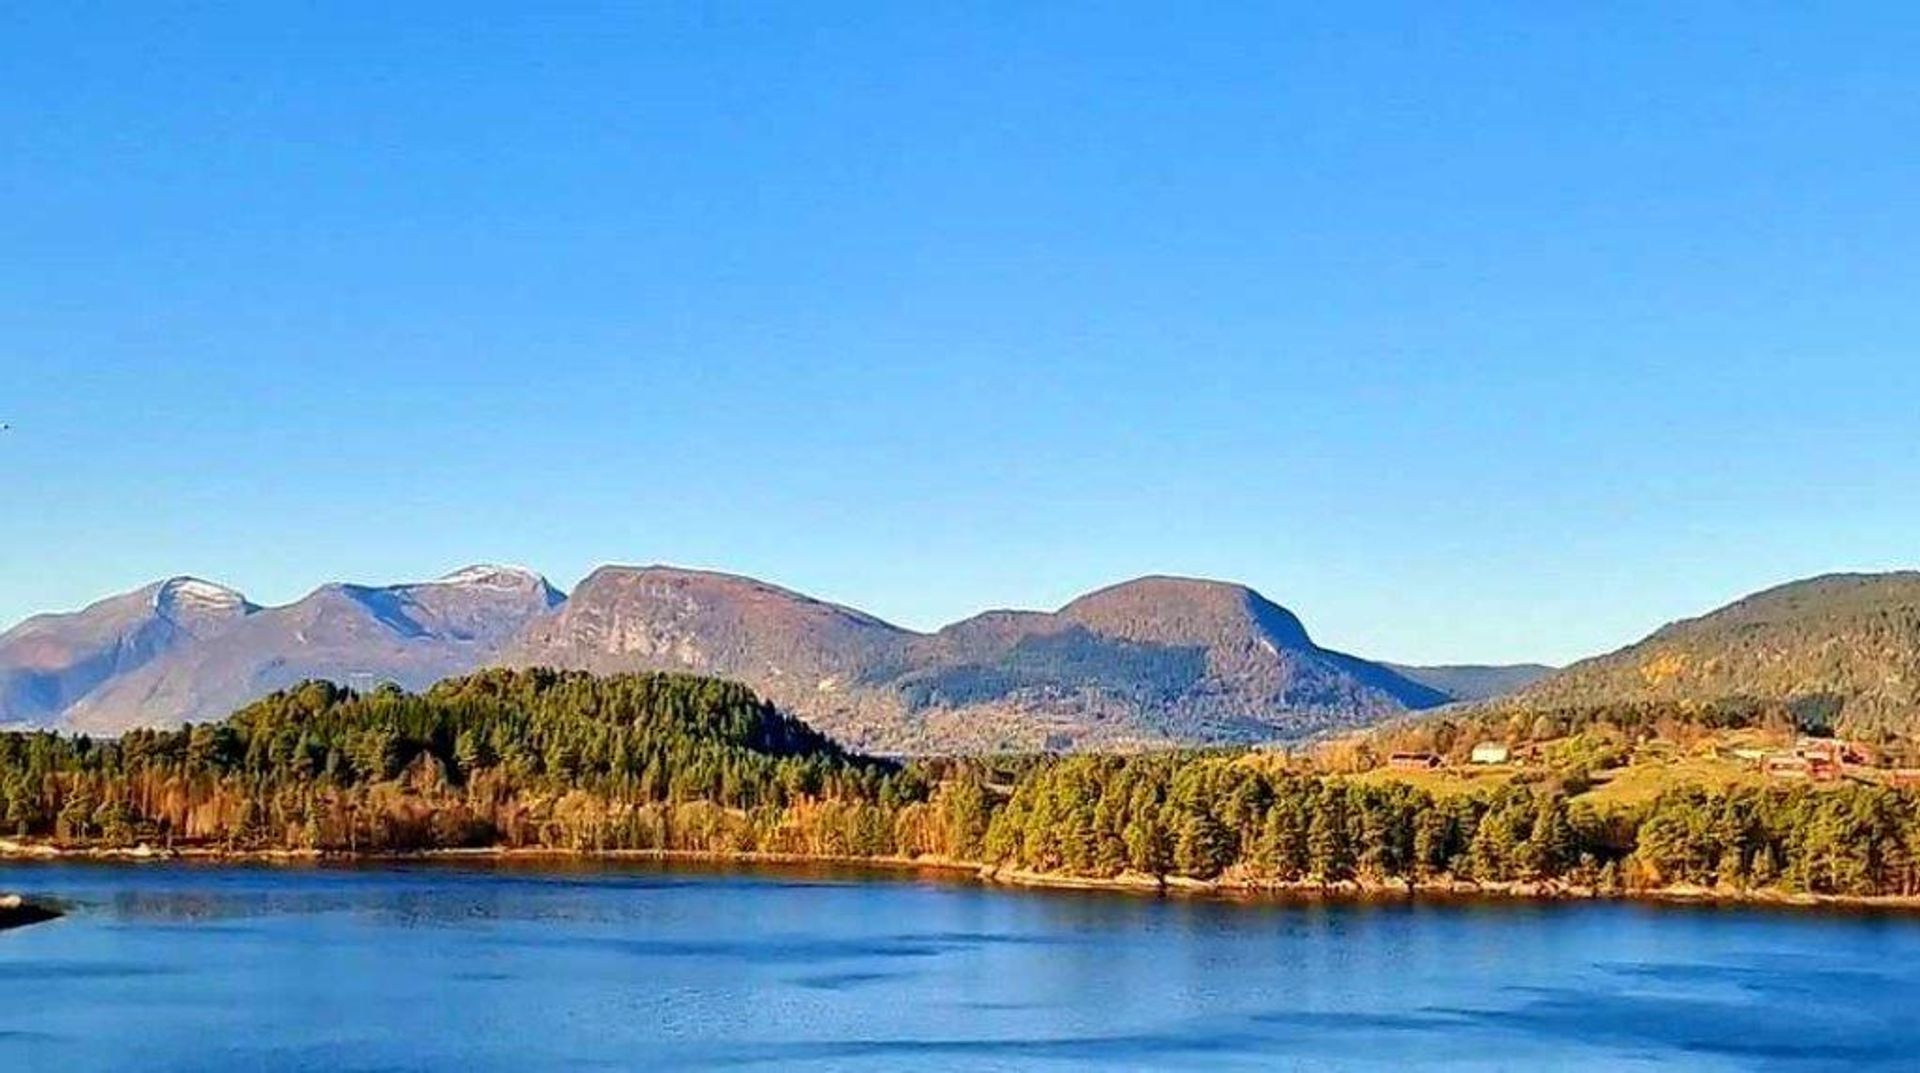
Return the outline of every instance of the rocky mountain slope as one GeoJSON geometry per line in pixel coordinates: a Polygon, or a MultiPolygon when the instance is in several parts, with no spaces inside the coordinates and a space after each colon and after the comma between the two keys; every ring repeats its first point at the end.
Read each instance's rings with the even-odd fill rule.
{"type": "Polygon", "coordinates": [[[596,670],[683,669],[739,679],[853,747],[880,751],[967,750],[1257,741],[1294,737],[1446,702],[1449,697],[1375,664],[1315,646],[1295,616],[1241,585],[1176,578],[1143,578],[1082,597],[1055,613],[994,611],[925,635],[904,630],[867,615],[745,578],[664,567],[608,567],[583,580],[561,612],[533,624],[503,657],[507,663],[596,670]]]}
{"type": "Polygon", "coordinates": [[[132,673],[175,650],[212,635],[258,610],[237,592],[193,578],[177,577],[99,601],[77,612],[33,616],[0,636],[0,724],[54,721],[93,690],[132,673]]]}
{"type": "Polygon", "coordinates": [[[1315,644],[1295,615],[1241,585],[1171,577],[1141,578],[1084,596],[1054,612],[992,611],[928,634],[902,629],[872,616],[745,577],[659,566],[601,568],[567,599],[530,571],[474,567],[433,582],[379,587],[331,584],[292,604],[264,609],[221,587],[182,578],[111,599],[70,615],[40,616],[0,636],[0,720],[109,733],[133,726],[207,720],[305,678],[325,678],[365,690],[387,680],[412,689],[487,665],[544,666],[595,671],[682,670],[737,679],[854,748],[894,752],[1136,746],[1281,740],[1357,725],[1456,699],[1444,686],[1315,644]]]}
{"type": "MultiPolygon", "coordinates": [[[[165,646],[122,646],[120,652],[145,658],[122,658],[109,673],[66,676],[72,687],[61,695],[56,721],[71,729],[110,733],[132,726],[217,718],[258,697],[308,678],[324,678],[366,689],[386,680],[414,689],[492,662],[503,644],[532,618],[555,607],[563,598],[537,575],[514,569],[476,566],[436,581],[383,587],[327,585],[291,605],[260,609],[226,590],[204,586],[232,596],[224,607],[202,609],[188,626],[164,598],[184,583],[171,582],[159,587],[160,607],[152,614],[168,626],[146,629],[137,636],[165,638],[165,646]]],[[[108,600],[75,615],[67,630],[79,636],[95,636],[126,611],[108,600]]],[[[0,668],[12,667],[27,623],[0,638],[0,668]]],[[[136,605],[150,589],[117,599],[136,605]]]]}
{"type": "Polygon", "coordinates": [[[1765,590],[1700,617],[1671,623],[1639,642],[1609,654],[1573,664],[1518,693],[1512,703],[1539,706],[1578,706],[1614,701],[1700,702],[1744,698],[1790,702],[1855,729],[1920,727],[1920,572],[1826,575],[1765,590]]]}

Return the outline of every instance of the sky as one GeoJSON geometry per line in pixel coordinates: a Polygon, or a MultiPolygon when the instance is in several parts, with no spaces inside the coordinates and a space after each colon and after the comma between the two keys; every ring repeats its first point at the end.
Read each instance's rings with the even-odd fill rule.
{"type": "Polygon", "coordinates": [[[1053,607],[1086,590],[1148,572],[1241,580],[1298,612],[1321,643],[1406,662],[1571,661],[1755,589],[1825,571],[1920,566],[1920,11],[1911,5],[1219,5],[639,5],[17,5],[0,38],[0,419],[0,624],[183,573],[219,580],[276,604],[330,580],[420,580],[472,562],[525,563],[567,587],[598,564],[666,562],[746,573],[925,629],[991,607],[1053,607]]]}

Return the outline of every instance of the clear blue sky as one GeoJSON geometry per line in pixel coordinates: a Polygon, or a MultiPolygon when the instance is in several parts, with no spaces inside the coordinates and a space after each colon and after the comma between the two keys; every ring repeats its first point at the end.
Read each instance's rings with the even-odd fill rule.
{"type": "Polygon", "coordinates": [[[925,628],[989,606],[1052,606],[1087,588],[1146,571],[1242,579],[1298,611],[1322,642],[1401,660],[1570,660],[1758,587],[1815,572],[1920,565],[1920,8],[1868,5],[1486,5],[1467,16],[1420,4],[1277,9],[979,6],[962,15],[778,5],[552,14],[539,5],[89,5],[19,4],[0,36],[0,378],[0,609],[6,622],[184,571],[283,602],[326,580],[418,579],[476,560],[525,562],[569,586],[596,563],[665,561],[747,572],[925,628]]]}

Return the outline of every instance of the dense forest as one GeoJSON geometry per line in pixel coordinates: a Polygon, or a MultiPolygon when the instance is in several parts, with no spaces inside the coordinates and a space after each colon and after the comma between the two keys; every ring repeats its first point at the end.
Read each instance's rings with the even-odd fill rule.
{"type": "Polygon", "coordinates": [[[1920,892],[1920,812],[1912,795],[1878,786],[1711,791],[1683,786],[1664,794],[1643,810],[1602,812],[1570,799],[1568,786],[1553,778],[1512,782],[1485,794],[1438,797],[1407,782],[1269,772],[1255,758],[1154,756],[1119,758],[1086,756],[1062,759],[1035,768],[994,816],[986,837],[986,858],[1040,871],[1099,876],[1131,871],[1205,879],[1225,876],[1244,883],[1424,882],[1561,883],[1607,893],[1689,884],[1742,892],[1764,888],[1855,895],[1920,892]]]}
{"type": "Polygon", "coordinates": [[[1733,891],[1772,889],[1853,895],[1920,893],[1920,801],[1902,789],[1853,784],[1713,790],[1679,786],[1638,808],[1601,811],[1578,799],[1579,767],[1548,768],[1477,792],[1438,796],[1403,780],[1345,777],[1278,754],[1247,751],[889,762],[851,755],[735,684],[683,675],[595,676],[539,670],[481,672],[414,695],[387,687],[363,694],[316,682],[267,697],[221,722],[100,741],[42,733],[0,734],[0,826],[15,837],[97,847],[136,845],[367,852],[482,846],[784,854],[818,857],[931,857],[1076,878],[1179,877],[1244,885],[1536,884],[1612,892],[1691,884],[1733,891]]]}

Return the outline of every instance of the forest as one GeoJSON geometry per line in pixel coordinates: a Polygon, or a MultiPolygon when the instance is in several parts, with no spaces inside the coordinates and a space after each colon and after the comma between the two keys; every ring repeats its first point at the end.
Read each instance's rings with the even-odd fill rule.
{"type": "Polygon", "coordinates": [[[1578,799],[1580,770],[1544,770],[1472,793],[1436,794],[1410,781],[1353,777],[1282,754],[1247,750],[887,761],[850,754],[734,683],[683,675],[527,671],[484,671],[413,694],[387,686],[363,694],[318,681],[272,695],[217,723],[131,732],[114,741],[33,731],[0,734],[0,833],[57,845],[376,854],[456,847],[540,848],[581,852],[635,850],[968,862],[1045,877],[1158,877],[1244,887],[1541,886],[1606,894],[1694,886],[1727,892],[1780,891],[1856,896],[1920,894],[1920,802],[1910,791],[1877,785],[1731,787],[1673,786],[1642,807],[1600,810],[1578,799]]]}

